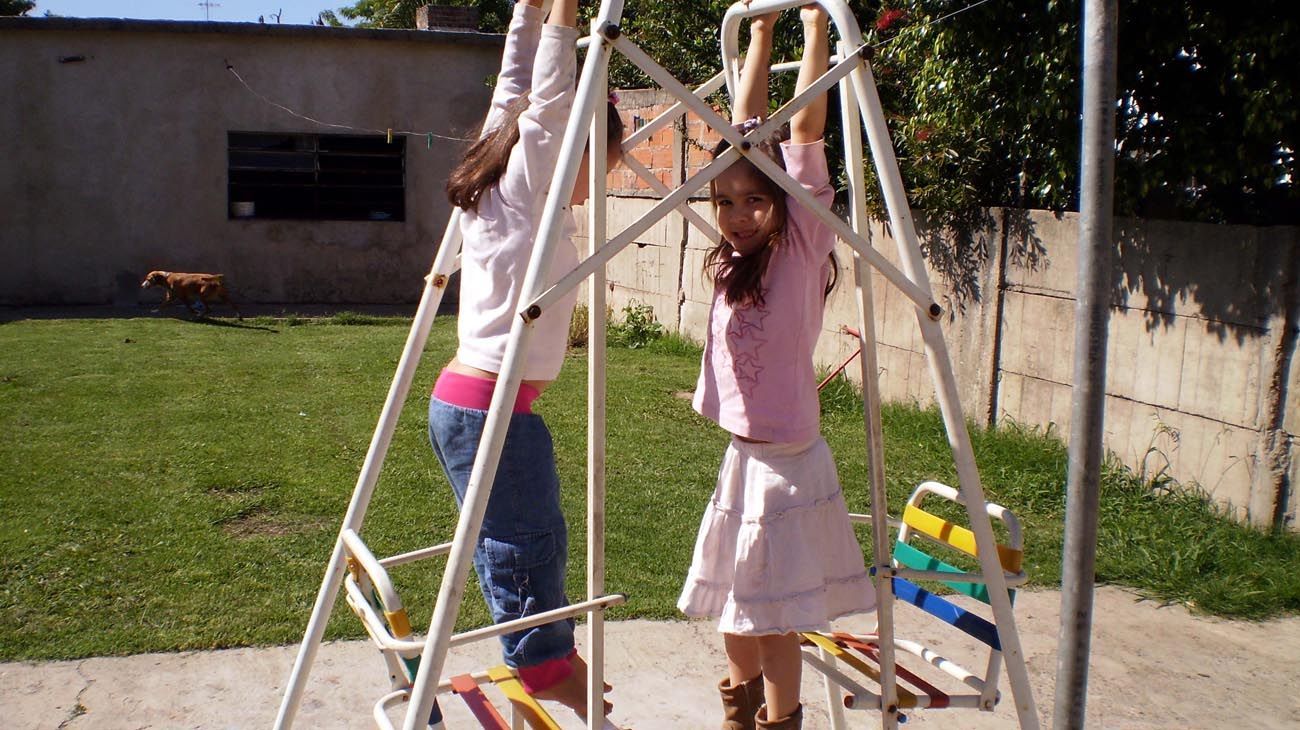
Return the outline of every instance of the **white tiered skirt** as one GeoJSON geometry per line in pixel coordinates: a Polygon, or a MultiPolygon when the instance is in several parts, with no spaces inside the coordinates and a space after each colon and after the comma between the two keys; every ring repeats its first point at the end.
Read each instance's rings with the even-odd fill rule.
{"type": "Polygon", "coordinates": [[[677,607],[690,617],[719,617],[719,632],[754,636],[829,629],[829,622],[844,615],[874,610],[877,598],[849,518],[831,453],[823,437],[802,443],[750,443],[734,437],[724,456],[715,492],[703,516],[691,567],[677,607]]]}

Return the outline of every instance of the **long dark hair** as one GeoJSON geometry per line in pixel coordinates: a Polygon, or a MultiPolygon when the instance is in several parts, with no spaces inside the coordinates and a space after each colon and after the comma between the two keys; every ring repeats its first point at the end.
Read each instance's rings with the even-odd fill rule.
{"type": "MultiPolygon", "coordinates": [[[[764,304],[762,281],[774,251],[782,242],[787,216],[785,191],[747,159],[742,157],[733,166],[744,166],[760,183],[766,193],[772,198],[774,223],[767,241],[758,251],[745,256],[737,256],[733,245],[724,238],[706,253],[704,267],[716,286],[724,289],[726,302],[733,306],[749,303],[756,306],[764,304]]],[[[752,147],[771,158],[784,169],[784,159],[780,149],[780,133],[754,143],[752,147]]],[[[719,141],[711,151],[714,160],[732,146],[724,139],[719,141]]],[[[710,198],[713,205],[716,219],[717,210],[715,181],[710,181],[710,198]]]]}
{"type": "MultiPolygon", "coordinates": [[[[505,172],[511,151],[520,138],[518,118],[528,107],[528,94],[524,93],[507,105],[497,126],[469,146],[461,160],[452,171],[446,185],[448,200],[454,205],[464,210],[476,210],[482,194],[496,184],[505,172]]],[[[607,102],[607,144],[614,145],[620,144],[624,131],[624,125],[613,102],[607,102]]]]}
{"type": "MultiPolygon", "coordinates": [[[[746,166],[751,173],[758,178],[764,190],[773,200],[774,225],[766,243],[757,251],[745,256],[736,256],[734,246],[723,238],[705,254],[704,271],[711,276],[715,286],[724,289],[726,302],[732,306],[747,304],[758,306],[765,304],[762,283],[774,251],[784,243],[784,233],[788,214],[785,190],[747,159],[743,158],[732,164],[746,166]]],[[[785,163],[780,144],[788,135],[788,126],[764,140],[753,143],[752,147],[775,161],[784,171],[785,163]]],[[[830,272],[823,296],[827,298],[838,282],[839,273],[837,260],[833,251],[829,254],[830,272]]],[[[724,138],[710,152],[715,160],[731,146],[724,138]]],[[[714,182],[710,180],[710,197],[716,213],[716,190],[714,182]]]]}

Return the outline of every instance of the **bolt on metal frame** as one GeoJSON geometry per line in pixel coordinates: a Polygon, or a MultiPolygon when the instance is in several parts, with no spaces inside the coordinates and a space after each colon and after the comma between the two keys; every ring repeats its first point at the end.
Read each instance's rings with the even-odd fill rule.
{"type": "MultiPolygon", "coordinates": [[[[425,642],[399,642],[403,651],[419,650],[421,661],[410,688],[385,695],[383,709],[409,698],[403,729],[427,727],[449,647],[522,628],[526,619],[452,636],[475,546],[496,472],[534,323],[559,297],[591,276],[588,304],[592,313],[605,311],[604,267],[609,260],[665,215],[675,211],[713,239],[717,231],[687,204],[694,193],[743,156],[819,218],[853,249],[871,498],[880,643],[882,728],[896,728],[899,720],[894,655],[892,576],[908,574],[890,562],[873,306],[868,264],[913,302],[983,572],[988,587],[1021,728],[1038,729],[1038,720],[981,484],[960,407],[956,383],[918,242],[860,29],[845,0],[818,0],[839,32],[838,52],[829,71],[745,136],[702,100],[725,83],[734,91],[739,71],[739,27],[744,18],[804,6],[806,0],[760,0],[731,6],[722,20],[722,72],[696,90],[686,87],[620,32],[623,0],[602,0],[588,36],[578,42],[587,52],[550,190],[572,190],[584,148],[590,150],[589,249],[587,258],[550,287],[545,287],[568,196],[548,195],[498,380],[452,542],[377,561],[386,566],[446,553],[447,561],[425,642]],[[599,105],[607,97],[608,60],[617,49],[679,102],[623,141],[625,151],[690,110],[732,146],[672,191],[628,155],[624,162],[664,198],[615,237],[607,237],[605,207],[606,117],[599,105]],[[751,152],[751,141],[773,133],[813,98],[839,86],[846,162],[852,198],[850,222],[840,219],[769,158],[751,152]],[[862,234],[866,226],[862,133],[865,129],[903,266],[895,268],[862,234]]],[[[458,209],[452,211],[323,579],[275,723],[276,730],[291,728],[326,624],[342,584],[351,543],[359,543],[361,526],[449,276],[456,271],[461,246],[458,209]]],[[[588,717],[603,716],[603,610],[625,598],[604,593],[605,389],[603,317],[589,317],[588,480],[588,600],[553,613],[558,618],[588,613],[588,717]]],[[[844,727],[837,691],[827,682],[833,726],[844,727]]],[[[796,64],[782,64],[773,70],[788,70],[796,64]]]]}

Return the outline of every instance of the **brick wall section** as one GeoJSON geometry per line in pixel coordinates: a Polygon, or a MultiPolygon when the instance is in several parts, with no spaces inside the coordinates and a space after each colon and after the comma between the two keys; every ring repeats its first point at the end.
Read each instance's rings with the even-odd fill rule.
{"type": "Polygon", "coordinates": [[[480,15],[478,7],[470,7],[435,5],[427,5],[416,9],[416,25],[418,30],[443,29],[468,30],[478,30],[480,15]]]}
{"type": "MultiPolygon", "coordinates": [[[[671,188],[677,186],[684,178],[683,161],[686,167],[686,174],[690,174],[702,167],[711,158],[706,150],[712,147],[720,137],[709,130],[706,124],[693,114],[688,114],[685,119],[656,132],[647,140],[632,150],[629,154],[648,168],[662,182],[671,188]]],[[[620,97],[618,107],[629,135],[649,123],[673,105],[674,101],[670,94],[654,89],[618,91],[620,97]]],[[[611,195],[631,197],[658,197],[649,185],[625,166],[611,172],[607,183],[611,195]]]]}

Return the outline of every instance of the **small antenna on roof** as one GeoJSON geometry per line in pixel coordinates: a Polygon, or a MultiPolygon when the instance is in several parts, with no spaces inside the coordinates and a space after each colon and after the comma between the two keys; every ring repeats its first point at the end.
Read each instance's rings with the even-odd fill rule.
{"type": "Polygon", "coordinates": [[[202,0],[196,4],[204,9],[206,21],[210,21],[210,10],[214,7],[220,7],[220,3],[215,3],[210,0],[202,0]]]}

